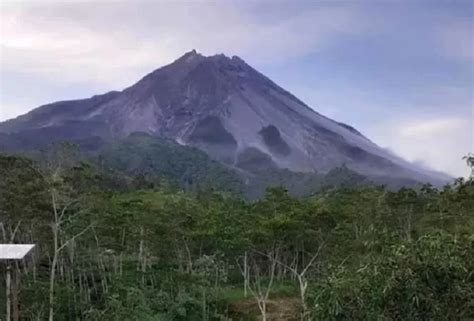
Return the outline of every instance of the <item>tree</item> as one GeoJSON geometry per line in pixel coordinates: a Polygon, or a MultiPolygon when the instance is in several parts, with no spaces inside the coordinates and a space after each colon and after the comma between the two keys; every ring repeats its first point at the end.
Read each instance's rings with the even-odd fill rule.
{"type": "Polygon", "coordinates": [[[277,262],[278,252],[278,248],[274,247],[271,251],[264,256],[260,256],[260,253],[254,253],[257,255],[252,256],[253,259],[250,265],[249,275],[251,280],[248,285],[248,289],[252,294],[257,304],[261,314],[262,321],[267,321],[267,303],[274,284],[275,273],[275,269],[277,262]],[[268,258],[268,262],[261,261],[262,258],[268,258]]]}

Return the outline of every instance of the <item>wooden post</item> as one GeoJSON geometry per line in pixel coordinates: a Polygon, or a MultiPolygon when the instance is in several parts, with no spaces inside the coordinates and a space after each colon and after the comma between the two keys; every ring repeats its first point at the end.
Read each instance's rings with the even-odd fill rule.
{"type": "MultiPolygon", "coordinates": [[[[5,262],[6,266],[6,317],[5,321],[12,321],[12,302],[14,307],[13,312],[14,321],[18,321],[20,312],[18,305],[18,283],[19,279],[18,270],[18,260],[23,259],[26,255],[34,246],[34,244],[0,244],[0,261],[5,262]],[[15,270],[13,274],[13,292],[12,289],[12,262],[15,262],[15,270]]],[[[2,226],[0,222],[0,230],[2,230],[2,226]]]]}
{"type": "Polygon", "coordinates": [[[20,315],[19,298],[19,294],[20,274],[18,262],[15,262],[15,267],[12,272],[11,294],[12,316],[12,321],[20,321],[20,315]]]}
{"type": "Polygon", "coordinates": [[[6,272],[6,321],[11,321],[11,269],[10,262],[7,261],[6,267],[7,265],[6,272]]]}

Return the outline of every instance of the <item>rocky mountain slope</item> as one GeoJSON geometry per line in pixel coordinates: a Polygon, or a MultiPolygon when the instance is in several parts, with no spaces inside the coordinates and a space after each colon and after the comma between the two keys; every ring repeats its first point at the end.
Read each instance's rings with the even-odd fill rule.
{"type": "Polygon", "coordinates": [[[366,176],[400,179],[406,178],[437,183],[445,181],[450,177],[411,164],[376,145],[352,127],[330,119],[316,112],[294,96],[280,87],[236,56],[230,58],[224,55],[204,56],[193,50],[170,64],[154,71],[133,85],[120,92],[111,92],[87,99],[57,102],[39,107],[24,115],[0,124],[0,148],[4,150],[34,149],[55,140],[93,141],[97,139],[113,141],[136,132],[141,132],[175,141],[180,144],[199,148],[215,159],[235,168],[246,170],[258,167],[286,169],[297,172],[326,172],[343,165],[366,176]]]}

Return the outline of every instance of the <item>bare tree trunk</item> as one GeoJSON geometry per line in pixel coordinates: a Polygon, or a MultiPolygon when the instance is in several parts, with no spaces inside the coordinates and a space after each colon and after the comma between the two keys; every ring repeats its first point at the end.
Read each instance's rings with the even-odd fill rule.
{"type": "Polygon", "coordinates": [[[257,304],[260,310],[261,314],[262,321],[266,321],[267,319],[267,303],[268,297],[263,296],[257,299],[257,304]]]}
{"type": "Polygon", "coordinates": [[[144,230],[142,226],[140,228],[140,234],[139,249],[138,254],[137,271],[139,271],[141,270],[142,258],[143,254],[144,240],[143,238],[144,230]]]}
{"type": "Polygon", "coordinates": [[[270,269],[268,273],[270,278],[266,286],[262,288],[261,283],[262,281],[257,264],[255,264],[255,278],[254,289],[249,285],[249,289],[257,302],[261,315],[263,321],[267,321],[267,302],[269,298],[270,293],[272,289],[275,276],[278,252],[279,251],[274,249],[271,253],[266,255],[270,261],[270,269]]]}
{"type": "Polygon", "coordinates": [[[137,271],[141,271],[141,281],[143,285],[145,285],[145,281],[146,263],[146,252],[145,254],[146,248],[145,249],[144,229],[142,225],[140,228],[140,234],[139,251],[138,258],[137,271]]]}
{"type": "Polygon", "coordinates": [[[185,238],[183,237],[182,239],[184,244],[187,256],[187,273],[191,273],[193,269],[193,263],[190,249],[187,242],[185,238]]]}
{"type": "Polygon", "coordinates": [[[318,257],[321,250],[324,245],[323,241],[318,248],[317,252],[312,256],[307,264],[302,266],[303,269],[300,272],[297,265],[294,267],[289,266],[280,260],[278,260],[277,256],[266,255],[269,259],[291,271],[298,281],[300,295],[301,311],[301,321],[309,320],[309,310],[307,306],[306,299],[306,292],[308,284],[306,274],[313,265],[318,257]]]}
{"type": "MultiPolygon", "coordinates": [[[[15,321],[19,320],[18,301],[18,293],[17,295],[18,286],[16,282],[15,274],[17,274],[18,267],[16,264],[13,273],[13,292],[12,289],[12,269],[11,262],[7,260],[6,265],[6,320],[10,321],[12,316],[12,304],[13,306],[13,316],[15,321]]],[[[14,229],[11,229],[9,243],[13,243],[17,232],[21,223],[21,219],[16,225],[14,229]]],[[[7,241],[7,236],[5,228],[3,224],[4,223],[0,223],[0,230],[2,231],[4,243],[7,241]]]]}
{"type": "Polygon", "coordinates": [[[246,250],[244,257],[244,265],[243,269],[244,283],[244,297],[246,298],[248,294],[249,281],[249,277],[248,260],[248,254],[246,250]]]}
{"type": "MultiPolygon", "coordinates": [[[[51,265],[50,273],[49,292],[49,315],[48,319],[49,321],[53,321],[54,319],[54,291],[55,281],[56,269],[59,251],[58,250],[59,247],[58,242],[58,228],[57,223],[56,221],[53,225],[53,238],[54,248],[53,259],[51,265]]],[[[55,213],[55,214],[57,218],[57,213],[55,213]]]]}
{"type": "Polygon", "coordinates": [[[11,267],[9,262],[7,262],[6,275],[6,321],[10,321],[11,319],[11,272],[11,267]]]}
{"type": "Polygon", "coordinates": [[[51,265],[50,273],[49,296],[49,312],[48,321],[54,321],[54,294],[56,271],[60,252],[67,246],[71,243],[78,237],[85,233],[93,225],[90,225],[84,229],[80,232],[76,234],[69,239],[60,246],[59,243],[59,232],[61,225],[63,221],[62,219],[65,214],[68,207],[71,203],[63,207],[60,214],[58,212],[58,208],[55,196],[55,191],[52,191],[51,198],[52,196],[52,202],[54,217],[54,221],[52,225],[53,239],[53,257],[51,265]]]}
{"type": "Polygon", "coordinates": [[[308,308],[306,302],[306,291],[308,283],[307,282],[304,276],[305,275],[298,274],[297,277],[299,283],[300,295],[301,304],[302,308],[301,319],[302,321],[306,320],[308,313],[308,308]]]}
{"type": "Polygon", "coordinates": [[[19,287],[20,275],[21,275],[18,267],[18,263],[15,263],[15,268],[12,275],[12,286],[11,293],[12,299],[11,299],[13,314],[12,312],[13,321],[19,321],[20,319],[20,313],[18,295],[19,287]]]}
{"type": "Polygon", "coordinates": [[[206,294],[206,290],[204,286],[202,288],[202,294],[203,298],[202,305],[202,321],[206,321],[207,319],[207,309],[206,294]]]}
{"type": "Polygon", "coordinates": [[[266,310],[267,312],[266,305],[266,298],[264,301],[263,299],[261,303],[262,309],[261,308],[262,316],[262,321],[266,321],[267,319],[267,315],[266,310]]]}

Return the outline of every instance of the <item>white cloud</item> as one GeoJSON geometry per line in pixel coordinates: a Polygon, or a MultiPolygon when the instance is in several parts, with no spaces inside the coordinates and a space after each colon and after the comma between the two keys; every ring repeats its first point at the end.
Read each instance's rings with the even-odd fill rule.
{"type": "MultiPolygon", "coordinates": [[[[77,88],[77,96],[66,98],[77,98],[89,96],[110,90],[117,90],[125,88],[156,68],[169,63],[191,49],[196,49],[206,55],[210,55],[223,52],[230,55],[239,55],[251,63],[279,63],[298,58],[332,44],[336,35],[361,31],[365,23],[358,11],[342,6],[314,6],[306,10],[298,10],[286,13],[274,21],[264,21],[255,15],[255,10],[246,10],[231,2],[224,2],[118,1],[42,1],[4,1],[0,3],[0,88],[5,88],[2,84],[13,79],[12,75],[33,79],[41,79],[37,86],[42,87],[52,96],[49,101],[31,91],[28,94],[28,105],[19,107],[22,101],[15,95],[2,91],[0,97],[1,112],[0,120],[23,113],[25,109],[62,98],[60,93],[53,94],[51,88],[77,88]],[[57,83],[49,88],[44,87],[57,83]]],[[[23,91],[31,82],[20,82],[16,86],[23,91]]]]}
{"type": "Polygon", "coordinates": [[[17,72],[36,73],[47,79],[60,79],[64,82],[75,82],[86,81],[116,85],[125,85],[124,78],[130,82],[129,75],[135,80],[138,72],[143,72],[142,68],[153,62],[160,66],[173,56],[164,48],[157,49],[157,44],[139,41],[132,36],[111,30],[107,32],[97,32],[87,26],[73,20],[38,14],[33,10],[29,11],[15,10],[11,11],[7,10],[2,11],[1,50],[0,62],[2,67],[2,72],[12,71],[17,72]]]}
{"type": "Polygon", "coordinates": [[[451,131],[456,131],[462,129],[467,122],[466,120],[458,118],[445,118],[441,119],[435,119],[420,121],[402,125],[398,129],[400,136],[409,139],[425,139],[430,138],[434,136],[442,134],[443,135],[451,131]]]}
{"type": "Polygon", "coordinates": [[[469,152],[474,150],[474,114],[466,115],[466,118],[454,117],[397,121],[392,123],[388,122],[377,128],[377,126],[370,130],[377,138],[377,142],[383,146],[388,146],[397,154],[408,160],[437,170],[446,172],[454,176],[468,176],[468,170],[461,158],[469,152]]]}
{"type": "Polygon", "coordinates": [[[2,7],[0,39],[1,49],[0,62],[4,73],[8,71],[38,73],[44,77],[55,78],[70,82],[87,81],[122,87],[130,84],[145,73],[171,61],[193,48],[206,54],[225,53],[251,56],[253,61],[279,61],[302,56],[329,43],[334,34],[356,32],[361,21],[355,12],[344,8],[322,7],[290,15],[274,23],[262,23],[248,12],[241,10],[230,2],[196,2],[192,3],[152,2],[140,2],[139,6],[131,2],[114,2],[110,3],[69,1],[65,2],[10,2],[2,7]]]}

